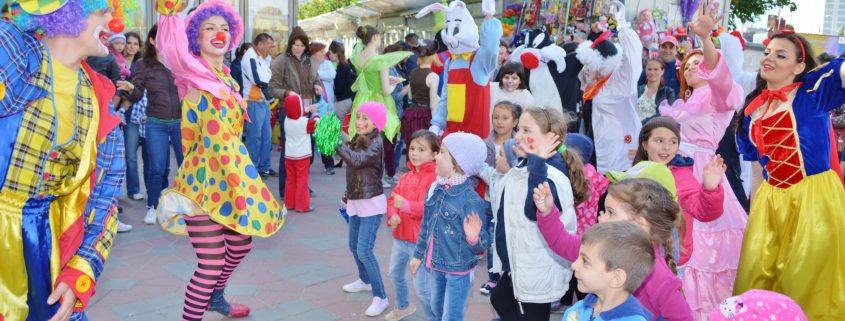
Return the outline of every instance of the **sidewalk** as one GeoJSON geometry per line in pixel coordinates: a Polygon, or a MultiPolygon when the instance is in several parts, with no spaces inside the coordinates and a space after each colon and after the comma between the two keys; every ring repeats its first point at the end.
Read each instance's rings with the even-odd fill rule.
{"type": "MultiPolygon", "coordinates": [[[[254,248],[231,278],[226,293],[231,302],[247,304],[252,310],[250,317],[243,320],[306,320],[311,321],[334,320],[383,320],[383,316],[376,318],[365,317],[364,312],[372,300],[371,293],[346,294],[341,290],[341,286],[357,279],[356,269],[347,245],[347,225],[337,212],[339,201],[345,187],[345,168],[337,170],[337,175],[329,176],[324,173],[318,159],[310,172],[310,184],[315,193],[311,204],[317,211],[308,214],[288,213],[285,225],[276,235],[266,239],[254,238],[254,248]]],[[[184,290],[196,264],[194,253],[187,237],[170,235],[156,225],[143,225],[146,201],[133,201],[125,198],[120,201],[125,210],[121,220],[135,226],[133,231],[118,235],[88,310],[89,320],[180,320],[184,290]]],[[[488,297],[479,293],[478,289],[488,279],[483,265],[476,268],[474,284],[465,320],[489,321],[495,314],[488,297]]],[[[379,231],[375,251],[389,298],[393,304],[394,292],[387,272],[392,241],[389,227],[383,226],[379,231]]],[[[266,181],[269,188],[278,194],[278,178],[270,177],[266,181]]],[[[222,320],[227,319],[216,313],[206,313],[204,320],[222,320]]],[[[419,309],[416,314],[405,320],[420,321],[426,320],[419,309]]],[[[273,164],[278,164],[279,153],[273,150],[273,164]]],[[[412,295],[412,302],[420,307],[419,301],[412,295]]],[[[560,320],[560,315],[553,315],[551,320],[560,320]]],[[[175,161],[171,166],[171,173],[175,173],[175,161]]]]}

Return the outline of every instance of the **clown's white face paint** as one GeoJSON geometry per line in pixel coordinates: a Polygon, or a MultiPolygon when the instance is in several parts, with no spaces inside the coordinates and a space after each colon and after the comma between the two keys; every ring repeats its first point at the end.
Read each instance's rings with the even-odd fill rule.
{"type": "Polygon", "coordinates": [[[86,30],[82,32],[79,38],[82,50],[83,50],[83,56],[96,56],[101,57],[109,54],[107,39],[110,34],[107,27],[107,23],[113,18],[110,10],[105,11],[97,12],[93,12],[89,14],[86,20],[86,30]],[[101,39],[101,34],[106,33],[105,40],[101,39]]]}

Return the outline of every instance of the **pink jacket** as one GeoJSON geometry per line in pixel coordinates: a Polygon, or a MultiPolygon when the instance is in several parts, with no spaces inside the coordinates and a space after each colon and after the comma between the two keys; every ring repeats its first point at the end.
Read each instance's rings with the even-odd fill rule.
{"type": "Polygon", "coordinates": [[[706,190],[698,181],[694,176],[692,166],[674,165],[670,164],[669,168],[673,174],[677,190],[678,201],[683,213],[685,224],[685,229],[682,241],[682,247],[678,266],[686,264],[689,260],[693,252],[693,220],[698,220],[702,222],[709,222],[717,219],[723,214],[724,190],[721,184],[714,190],[706,190]]]}
{"type": "Polygon", "coordinates": [[[576,235],[582,235],[588,228],[597,223],[598,203],[601,197],[607,190],[609,183],[608,179],[602,175],[590,164],[584,164],[583,171],[587,179],[589,186],[589,198],[575,207],[577,219],[577,230],[576,235]]]}
{"type": "MultiPolygon", "coordinates": [[[[681,280],[675,275],[671,271],[660,253],[659,246],[655,244],[655,264],[652,272],[648,275],[634,295],[639,300],[641,304],[653,314],[653,321],[661,318],[666,321],[692,321],[691,310],[681,291],[681,280]]],[[[559,219],[559,210],[555,206],[549,215],[544,216],[539,213],[537,215],[537,222],[541,233],[551,249],[557,254],[568,261],[575,261],[579,255],[581,237],[567,233],[559,219]]]]}

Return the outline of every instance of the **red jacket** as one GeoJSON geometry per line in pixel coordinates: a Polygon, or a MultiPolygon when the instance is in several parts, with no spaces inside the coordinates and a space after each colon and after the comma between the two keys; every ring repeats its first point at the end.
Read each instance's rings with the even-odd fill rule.
{"type": "Polygon", "coordinates": [[[409,242],[416,243],[419,233],[424,211],[424,205],[428,191],[436,178],[435,168],[436,168],[434,161],[422,164],[418,172],[415,166],[408,162],[408,166],[410,171],[402,176],[388,199],[387,220],[388,224],[391,217],[398,214],[401,223],[394,230],[392,234],[395,239],[409,242]],[[402,209],[397,209],[394,205],[394,196],[397,194],[404,198],[405,202],[402,209]]]}

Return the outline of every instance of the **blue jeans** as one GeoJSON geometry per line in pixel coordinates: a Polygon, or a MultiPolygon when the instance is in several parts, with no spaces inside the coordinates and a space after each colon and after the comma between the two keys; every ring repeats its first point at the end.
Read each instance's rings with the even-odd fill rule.
{"type": "Polygon", "coordinates": [[[260,173],[265,173],[270,171],[270,155],[272,140],[272,131],[270,125],[270,114],[269,105],[265,102],[247,101],[247,112],[250,120],[245,123],[245,144],[251,160],[260,173]]]}
{"type": "Polygon", "coordinates": [[[464,319],[465,309],[472,284],[473,274],[472,270],[468,275],[459,275],[451,274],[434,270],[431,270],[429,277],[431,292],[431,305],[437,320],[452,321],[460,321],[464,319]]]}
{"type": "Polygon", "coordinates": [[[156,208],[163,188],[168,186],[168,179],[165,175],[170,161],[169,154],[169,146],[173,151],[176,156],[177,166],[181,166],[183,159],[181,140],[181,123],[167,124],[149,120],[146,124],[146,132],[145,143],[147,147],[147,156],[150,163],[149,167],[150,173],[148,176],[149,180],[147,185],[148,191],[148,199],[147,203],[148,207],[156,208]]]}
{"type": "MultiPolygon", "coordinates": [[[[418,296],[422,304],[422,309],[427,321],[439,321],[439,320],[433,309],[431,302],[432,297],[430,279],[431,269],[426,268],[425,264],[421,264],[417,271],[417,274],[414,279],[414,285],[418,296]]],[[[411,255],[413,255],[412,251],[411,255]]]]}
{"type": "Polygon", "coordinates": [[[404,148],[404,143],[398,133],[397,135],[394,139],[395,141],[394,162],[394,167],[398,169],[400,167],[401,159],[403,155],[402,151],[404,148]]]}
{"type": "MultiPolygon", "coordinates": [[[[409,305],[407,278],[409,271],[408,265],[413,256],[416,244],[400,240],[394,240],[392,248],[390,261],[389,274],[393,283],[396,300],[395,304],[398,309],[406,309],[409,305]]],[[[423,273],[419,272],[413,277],[413,281],[416,292],[416,294],[422,303],[424,311],[431,311],[430,304],[430,293],[428,283],[428,273],[423,273]]]]}
{"type": "Polygon", "coordinates": [[[140,193],[140,181],[138,169],[138,151],[140,136],[140,125],[129,122],[128,121],[124,127],[125,150],[126,170],[126,180],[127,194],[132,195],[140,193]]]}
{"type": "Polygon", "coordinates": [[[378,263],[374,253],[374,245],[378,230],[385,215],[381,214],[367,217],[350,216],[349,223],[349,246],[357,266],[360,280],[372,287],[373,296],[385,299],[387,299],[378,263]]]}

